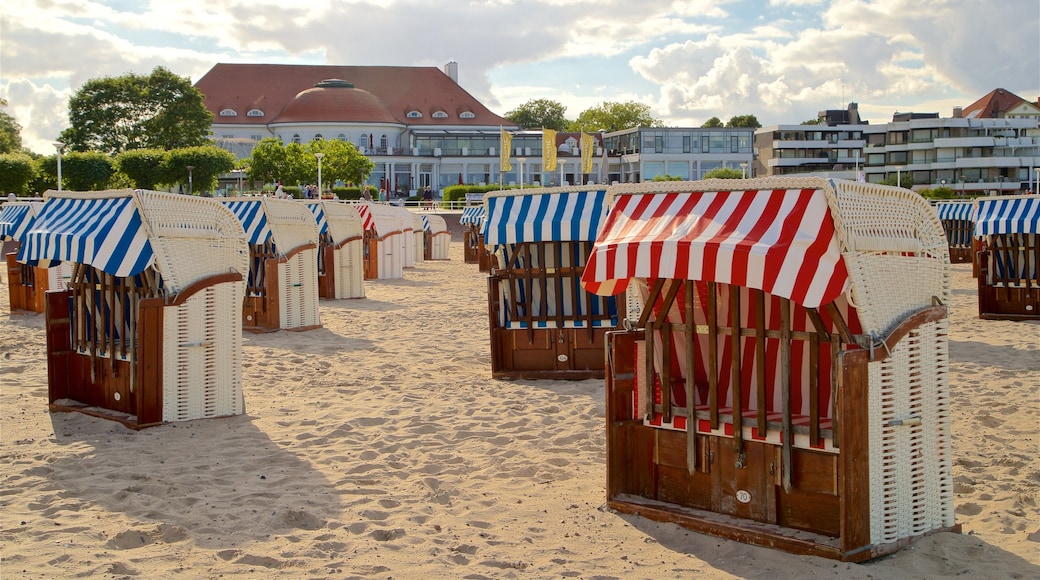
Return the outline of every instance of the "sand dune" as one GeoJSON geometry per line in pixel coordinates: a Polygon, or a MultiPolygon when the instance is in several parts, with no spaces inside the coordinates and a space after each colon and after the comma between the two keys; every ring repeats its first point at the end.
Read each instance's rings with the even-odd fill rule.
{"type": "Polygon", "coordinates": [[[465,264],[457,237],[448,262],[424,262],[400,280],[367,281],[367,299],[321,302],[322,329],[246,336],[244,350],[245,416],[171,424],[135,432],[111,422],[79,414],[48,414],[43,315],[8,316],[8,288],[0,284],[0,453],[1,574],[4,578],[117,577],[458,578],[935,578],[960,575],[976,578],[1040,578],[1040,322],[978,321],[971,267],[955,266],[951,345],[957,514],[965,534],[935,534],[890,557],[858,566],[798,556],[691,533],[678,527],[614,513],[604,507],[603,381],[498,381],[490,379],[485,280],[474,264],[465,264]]]}

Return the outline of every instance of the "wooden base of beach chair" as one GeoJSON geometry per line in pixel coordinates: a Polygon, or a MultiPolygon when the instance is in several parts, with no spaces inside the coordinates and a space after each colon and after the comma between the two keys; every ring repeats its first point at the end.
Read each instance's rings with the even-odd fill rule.
{"type": "Polygon", "coordinates": [[[492,376],[496,378],[553,379],[581,380],[591,378],[603,378],[605,374],[604,354],[605,336],[608,328],[569,328],[504,329],[497,328],[491,330],[492,376]]]}
{"type": "Polygon", "coordinates": [[[958,247],[950,246],[949,249],[951,263],[969,263],[973,262],[974,251],[969,247],[958,247]]]}
{"type": "Polygon", "coordinates": [[[7,278],[9,288],[10,308],[12,315],[20,312],[43,313],[45,308],[46,293],[48,289],[48,269],[23,265],[17,262],[15,253],[6,254],[7,278]]]}
{"type": "MultiPolygon", "coordinates": [[[[991,255],[992,249],[988,248],[978,253],[979,274],[977,278],[978,286],[979,315],[980,319],[1012,320],[1040,320],[1040,281],[1036,277],[1037,265],[1026,269],[1033,278],[997,280],[992,282],[996,274],[990,270],[991,255]]],[[[1012,252],[1006,252],[1004,258],[1010,262],[1021,257],[1019,264],[1023,264],[1027,260],[1037,261],[1040,248],[1019,248],[1012,252]]]]}
{"type": "Polygon", "coordinates": [[[481,237],[475,230],[471,229],[464,232],[464,263],[479,263],[479,259],[480,254],[483,250],[483,246],[481,237]]]}

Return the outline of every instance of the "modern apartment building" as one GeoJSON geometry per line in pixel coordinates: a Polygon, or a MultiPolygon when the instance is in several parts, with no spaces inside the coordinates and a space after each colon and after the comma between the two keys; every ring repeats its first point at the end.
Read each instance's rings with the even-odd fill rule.
{"type": "Polygon", "coordinates": [[[1040,108],[1002,89],[997,89],[967,108],[954,110],[950,118],[940,118],[937,113],[896,113],[891,122],[876,126],[859,122],[853,102],[846,116],[836,115],[839,111],[827,111],[820,114],[821,123],[816,125],[780,125],[759,129],[755,135],[756,158],[755,165],[756,175],[783,175],[813,173],[878,182],[891,178],[900,182],[905,175],[916,189],[947,186],[964,195],[1012,194],[1035,189],[1040,164],[1040,108]]]}
{"type": "Polygon", "coordinates": [[[618,182],[623,183],[649,181],[660,175],[666,175],[684,180],[699,180],[709,171],[720,168],[731,168],[740,170],[750,177],[752,168],[753,152],[752,142],[755,130],[751,128],[650,128],[642,127],[619,131],[602,133],[607,174],[603,180],[608,183],[618,182]]]}

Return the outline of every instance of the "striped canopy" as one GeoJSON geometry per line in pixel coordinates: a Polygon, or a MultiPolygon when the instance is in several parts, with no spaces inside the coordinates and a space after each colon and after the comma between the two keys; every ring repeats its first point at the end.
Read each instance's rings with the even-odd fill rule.
{"type": "Polygon", "coordinates": [[[78,197],[48,197],[32,225],[25,235],[18,257],[19,261],[30,265],[47,267],[66,261],[90,265],[114,276],[125,277],[141,273],[154,261],[154,252],[147,233],[142,226],[142,217],[130,193],[116,196],[78,197]]]}
{"type": "Polygon", "coordinates": [[[940,202],[935,206],[940,220],[956,220],[973,221],[973,203],[970,201],[954,201],[950,202],[940,202]]]}
{"type": "Polygon", "coordinates": [[[320,236],[328,233],[329,228],[322,201],[313,200],[305,202],[305,203],[311,211],[314,216],[318,226],[318,232],[320,236]]]}
{"type": "Polygon", "coordinates": [[[422,215],[423,231],[431,233],[447,232],[447,225],[445,221],[441,216],[433,215],[422,215]]]}
{"type": "Polygon", "coordinates": [[[625,289],[630,278],[656,278],[710,281],[754,288],[787,298],[807,307],[816,307],[834,300],[846,290],[850,283],[835,234],[835,225],[824,191],[815,189],[766,190],[652,193],[621,193],[617,195],[606,223],[596,242],[583,274],[582,283],[587,290],[602,295],[617,294],[625,289]]]}
{"type": "Polygon", "coordinates": [[[407,210],[383,204],[365,203],[360,203],[354,206],[359,214],[365,230],[374,230],[380,238],[401,233],[407,229],[411,229],[411,220],[405,220],[403,214],[408,215],[407,210]]]}
{"type": "Polygon", "coordinates": [[[463,213],[460,219],[460,224],[465,225],[474,225],[479,227],[483,226],[485,218],[485,210],[483,206],[479,206],[477,207],[470,207],[464,208],[463,213]]]}
{"type": "Polygon", "coordinates": [[[42,203],[38,202],[15,201],[5,203],[0,214],[0,240],[13,240],[20,241],[25,232],[30,228],[42,203]]]}
{"type": "Polygon", "coordinates": [[[1034,195],[1016,196],[981,198],[976,199],[976,212],[975,233],[976,237],[998,234],[1021,233],[1040,233],[1040,196],[1034,195]]]}
{"type": "Polygon", "coordinates": [[[485,244],[490,247],[528,242],[569,241],[594,241],[606,219],[607,212],[606,189],[593,190],[538,191],[490,195],[485,200],[487,216],[484,228],[485,244]]]}
{"type": "Polygon", "coordinates": [[[266,243],[272,236],[272,232],[267,220],[262,198],[249,199],[221,200],[235,215],[243,227],[248,243],[257,245],[266,243]]]}

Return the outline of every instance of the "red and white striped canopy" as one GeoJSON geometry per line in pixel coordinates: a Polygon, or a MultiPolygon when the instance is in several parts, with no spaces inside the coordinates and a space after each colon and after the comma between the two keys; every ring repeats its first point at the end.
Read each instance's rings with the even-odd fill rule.
{"type": "Polygon", "coordinates": [[[596,242],[583,274],[582,284],[589,291],[603,296],[623,292],[631,278],[658,278],[709,281],[749,287],[787,298],[807,307],[816,307],[830,302],[842,294],[850,284],[835,233],[834,222],[824,191],[815,189],[779,189],[769,190],[645,193],[621,193],[616,195],[606,223],[596,242]]]}

